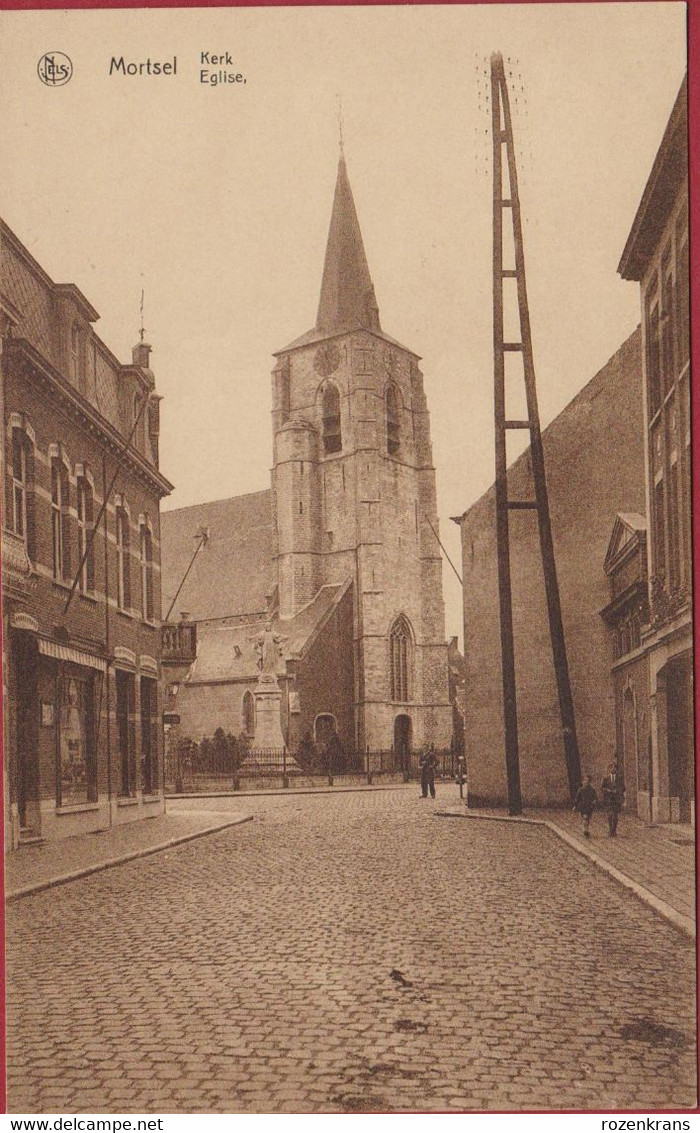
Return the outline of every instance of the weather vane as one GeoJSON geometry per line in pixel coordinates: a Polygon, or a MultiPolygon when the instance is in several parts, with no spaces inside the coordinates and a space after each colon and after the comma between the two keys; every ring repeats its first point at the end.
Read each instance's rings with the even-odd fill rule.
{"type": "Polygon", "coordinates": [[[342,96],[337,93],[338,111],[339,146],[341,156],[344,156],[343,122],[342,103],[342,96]]]}
{"type": "Polygon", "coordinates": [[[145,338],[144,315],[144,288],[141,292],[140,309],[140,342],[143,343],[145,338]]]}

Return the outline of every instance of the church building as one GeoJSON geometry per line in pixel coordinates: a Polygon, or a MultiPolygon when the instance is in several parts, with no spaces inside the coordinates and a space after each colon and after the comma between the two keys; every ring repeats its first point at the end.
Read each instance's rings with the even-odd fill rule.
{"type": "Polygon", "coordinates": [[[180,736],[198,740],[218,728],[254,740],[260,633],[268,626],[278,641],[277,677],[281,690],[282,735],[291,753],[307,740],[325,744],[335,736],[345,751],[390,750],[406,752],[428,742],[447,749],[453,736],[449,687],[435,482],[428,411],[418,355],[386,334],[382,328],[344,158],[340,157],[315,327],[277,352],[272,377],[273,470],[270,490],[166,512],[162,518],[163,595],[166,609],[177,592],[192,556],[197,530],[208,530],[208,538],[178,595],[177,609],[196,630],[196,657],[191,663],[175,649],[164,704],[179,721],[180,736]]]}

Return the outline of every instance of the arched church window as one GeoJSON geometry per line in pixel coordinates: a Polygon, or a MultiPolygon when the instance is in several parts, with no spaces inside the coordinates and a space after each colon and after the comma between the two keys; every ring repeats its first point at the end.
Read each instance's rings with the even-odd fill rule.
{"type": "Polygon", "coordinates": [[[388,385],[386,391],[386,421],[387,451],[390,456],[395,456],[399,453],[400,445],[400,403],[398,389],[393,385],[388,385]]]}
{"type": "Polygon", "coordinates": [[[393,702],[406,702],[410,699],[412,638],[410,628],[405,618],[401,615],[395,622],[390,632],[390,659],[391,697],[393,702]]]}
{"type": "Polygon", "coordinates": [[[242,705],[242,728],[245,735],[252,738],[255,734],[255,706],[253,694],[248,690],[244,693],[242,705]]]}
{"type": "Polygon", "coordinates": [[[340,396],[338,388],[333,383],[327,383],[323,390],[322,400],[323,436],[324,450],[326,454],[336,453],[342,450],[341,420],[340,411],[340,396]]]}

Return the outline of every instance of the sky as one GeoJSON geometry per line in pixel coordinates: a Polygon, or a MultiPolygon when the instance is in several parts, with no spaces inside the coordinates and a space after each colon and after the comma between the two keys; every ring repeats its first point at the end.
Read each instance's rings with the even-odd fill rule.
{"type": "MultiPolygon", "coordinates": [[[[541,421],[546,425],[598,371],[639,322],[639,290],[615,271],[686,66],[685,4],[649,3],[0,12],[0,152],[4,155],[0,210],[9,225],[56,282],[75,282],[101,314],[95,330],[122,361],[139,337],[141,295],[161,406],[161,469],[176,487],[165,509],[269,488],[271,459],[270,388],[272,353],[314,326],[337,166],[339,99],[348,169],[384,330],[421,356],[431,420],[442,540],[460,569],[459,529],[449,518],[463,513],[494,481],[490,120],[486,90],[490,52],[504,53],[512,92],[527,275],[541,421]],[[229,54],[245,82],[213,85],[200,82],[201,52],[229,54]],[[36,63],[46,51],[64,51],[74,64],[71,82],[53,89],[39,82],[36,63]],[[177,60],[177,75],[109,75],[110,60],[133,62],[177,60]]],[[[447,634],[461,634],[461,590],[451,568],[444,564],[447,634]]]]}

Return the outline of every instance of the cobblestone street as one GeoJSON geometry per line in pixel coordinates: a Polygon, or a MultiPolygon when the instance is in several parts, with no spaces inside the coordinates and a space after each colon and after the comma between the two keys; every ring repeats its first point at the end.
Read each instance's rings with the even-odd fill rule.
{"type": "Polygon", "coordinates": [[[405,791],[246,799],[255,820],[19,901],[7,909],[9,1110],[13,1113],[285,1112],[567,1108],[593,1109],[689,1107],[695,1105],[694,945],[541,827],[439,819],[434,811],[457,796],[452,786],[438,788],[437,803],[405,791]]]}

